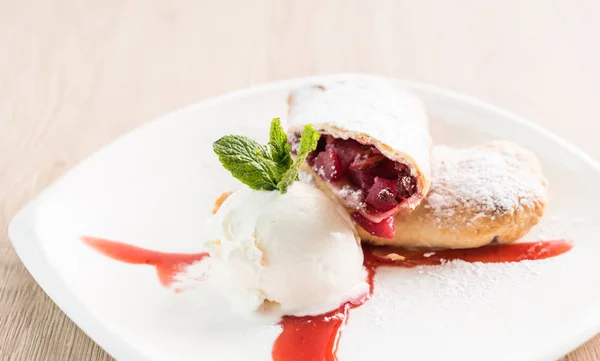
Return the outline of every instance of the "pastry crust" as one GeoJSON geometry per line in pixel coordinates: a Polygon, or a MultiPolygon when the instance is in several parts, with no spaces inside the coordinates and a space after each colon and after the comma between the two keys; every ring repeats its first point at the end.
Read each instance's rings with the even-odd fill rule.
{"type": "Polygon", "coordinates": [[[390,159],[407,165],[417,183],[417,191],[404,203],[402,208],[414,209],[428,192],[431,183],[430,154],[431,140],[428,130],[427,116],[424,107],[416,97],[397,85],[382,79],[365,76],[345,81],[338,81],[302,88],[291,93],[288,100],[290,106],[288,125],[290,133],[300,132],[305,125],[310,124],[322,134],[328,134],[339,139],[353,139],[363,144],[375,146],[383,155],[390,159]]]}
{"type": "MultiPolygon", "coordinates": [[[[476,248],[493,242],[502,243],[511,243],[521,238],[537,224],[545,211],[547,200],[547,181],[542,174],[540,164],[533,153],[510,142],[496,141],[474,147],[462,149],[456,149],[443,146],[435,146],[432,151],[432,186],[428,195],[415,210],[402,212],[395,216],[396,233],[394,239],[385,239],[371,235],[358,225],[357,229],[362,240],[370,244],[390,246],[442,248],[476,248]]],[[[332,197],[332,193],[319,177],[313,176],[315,185],[332,197]]],[[[304,172],[313,172],[309,167],[304,167],[304,172]]]]}
{"type": "Polygon", "coordinates": [[[359,233],[364,241],[378,245],[390,245],[410,247],[461,248],[479,247],[494,241],[498,243],[511,243],[521,238],[537,224],[545,211],[547,200],[547,181],[542,174],[541,167],[535,154],[512,143],[504,141],[497,141],[466,149],[455,149],[443,146],[433,148],[432,156],[433,173],[431,190],[427,197],[414,211],[398,214],[395,219],[396,227],[396,238],[391,240],[374,237],[359,228],[359,233]]]}

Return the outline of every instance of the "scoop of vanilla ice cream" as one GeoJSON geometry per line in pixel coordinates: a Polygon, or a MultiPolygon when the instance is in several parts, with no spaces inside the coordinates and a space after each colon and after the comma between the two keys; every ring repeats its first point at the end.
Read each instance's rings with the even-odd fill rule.
{"type": "Polygon", "coordinates": [[[307,184],[295,182],[284,195],[276,191],[256,191],[245,187],[232,194],[209,221],[204,236],[205,250],[210,253],[212,260],[209,280],[229,302],[234,311],[249,318],[280,317],[284,315],[310,315],[323,313],[334,309],[346,301],[357,298],[368,292],[368,287],[360,242],[350,218],[343,208],[319,190],[307,184]]]}

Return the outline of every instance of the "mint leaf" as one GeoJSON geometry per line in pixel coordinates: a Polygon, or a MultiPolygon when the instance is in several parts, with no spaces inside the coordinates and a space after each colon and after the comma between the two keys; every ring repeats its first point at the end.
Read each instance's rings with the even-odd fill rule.
{"type": "Polygon", "coordinates": [[[227,135],[213,143],[213,150],[217,154],[222,165],[236,178],[249,187],[256,190],[265,190],[269,191],[278,189],[277,185],[279,177],[278,174],[280,172],[276,163],[272,158],[272,153],[269,149],[250,138],[243,136],[227,135]]]}
{"type": "Polygon", "coordinates": [[[283,175],[277,184],[277,186],[282,194],[287,192],[288,187],[296,180],[300,167],[306,160],[308,154],[316,149],[320,135],[311,125],[306,125],[303,130],[300,140],[300,145],[296,160],[283,175]]]}
{"type": "Polygon", "coordinates": [[[275,171],[278,179],[289,169],[293,162],[290,154],[291,148],[288,143],[288,138],[282,126],[279,118],[274,118],[271,123],[269,145],[271,156],[271,158],[276,165],[275,171]]]}
{"type": "Polygon", "coordinates": [[[297,175],[301,165],[305,162],[306,158],[311,151],[315,150],[320,136],[311,125],[305,126],[300,141],[300,145],[296,161],[292,160],[290,152],[291,148],[287,142],[288,138],[282,126],[279,118],[273,118],[270,129],[270,139],[268,145],[262,145],[250,138],[244,136],[230,135],[225,136],[213,143],[213,149],[222,164],[233,176],[252,189],[270,191],[279,189],[282,194],[287,192],[290,185],[297,179],[297,175]]]}

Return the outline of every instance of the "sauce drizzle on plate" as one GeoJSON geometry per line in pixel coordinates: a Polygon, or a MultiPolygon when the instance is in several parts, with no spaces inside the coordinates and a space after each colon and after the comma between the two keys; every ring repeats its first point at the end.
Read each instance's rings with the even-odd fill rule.
{"type": "Polygon", "coordinates": [[[208,253],[187,254],[183,253],[167,253],[150,250],[119,242],[89,236],[85,236],[81,238],[83,242],[105,256],[125,263],[150,265],[156,267],[157,275],[160,282],[163,286],[168,287],[174,283],[176,275],[184,270],[185,267],[192,264],[200,261],[209,256],[208,253]]]}
{"type": "MultiPolygon", "coordinates": [[[[376,269],[381,266],[407,268],[419,266],[436,266],[452,260],[461,260],[467,262],[498,263],[545,259],[560,255],[572,249],[572,242],[559,240],[524,243],[493,245],[472,249],[422,250],[412,250],[395,247],[381,247],[363,246],[364,258],[364,266],[368,272],[367,280],[370,286],[369,293],[359,299],[346,302],[336,309],[321,315],[309,316],[284,316],[279,322],[283,330],[273,345],[272,356],[274,361],[337,361],[336,353],[341,335],[347,322],[350,310],[359,307],[367,301],[373,293],[376,269]]],[[[114,241],[94,237],[84,236],[82,241],[107,257],[126,263],[150,265],[156,267],[158,277],[161,284],[167,287],[172,285],[177,274],[184,271],[185,267],[209,257],[207,253],[186,254],[158,252],[114,241]]]]}
{"type": "Polygon", "coordinates": [[[274,361],[337,361],[336,353],[340,337],[347,322],[350,310],[359,307],[369,299],[374,290],[374,278],[377,268],[381,266],[408,268],[419,266],[428,266],[439,265],[452,260],[462,260],[468,262],[497,263],[508,262],[517,262],[527,260],[538,260],[557,256],[566,252],[572,248],[572,243],[567,241],[544,241],[540,242],[507,244],[501,245],[491,245],[474,249],[422,250],[412,250],[395,247],[381,247],[363,246],[365,260],[364,265],[368,272],[368,280],[370,287],[369,294],[358,300],[345,303],[337,309],[321,315],[300,317],[288,316],[283,317],[280,323],[283,329],[274,345],[272,355],[274,361]]]}

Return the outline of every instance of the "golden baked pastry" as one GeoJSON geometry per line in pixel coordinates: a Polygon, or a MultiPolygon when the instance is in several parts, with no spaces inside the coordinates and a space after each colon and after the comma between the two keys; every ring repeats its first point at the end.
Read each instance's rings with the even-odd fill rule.
{"type": "MultiPolygon", "coordinates": [[[[540,164],[533,153],[510,142],[504,141],[496,141],[473,147],[460,149],[443,146],[435,146],[432,150],[432,182],[430,192],[417,208],[411,211],[404,211],[396,215],[394,221],[396,231],[393,239],[377,237],[358,225],[356,226],[361,239],[365,242],[376,245],[411,247],[450,248],[476,248],[493,242],[502,243],[511,243],[521,238],[537,224],[545,211],[547,199],[547,181],[542,174],[540,164]]],[[[332,198],[336,199],[326,181],[317,176],[310,166],[306,165],[302,168],[305,173],[303,181],[310,181],[332,198]]],[[[354,213],[353,209],[346,207],[348,213],[354,213]]]]}
{"type": "Polygon", "coordinates": [[[504,141],[495,141],[470,148],[458,149],[445,146],[435,146],[432,151],[432,185],[428,195],[415,210],[398,214],[395,218],[396,232],[394,239],[386,239],[374,236],[358,226],[359,234],[364,241],[372,244],[411,247],[456,248],[471,248],[483,246],[491,242],[510,243],[522,238],[539,220],[545,211],[547,199],[547,181],[542,174],[540,165],[535,154],[510,142],[504,141]]]}

